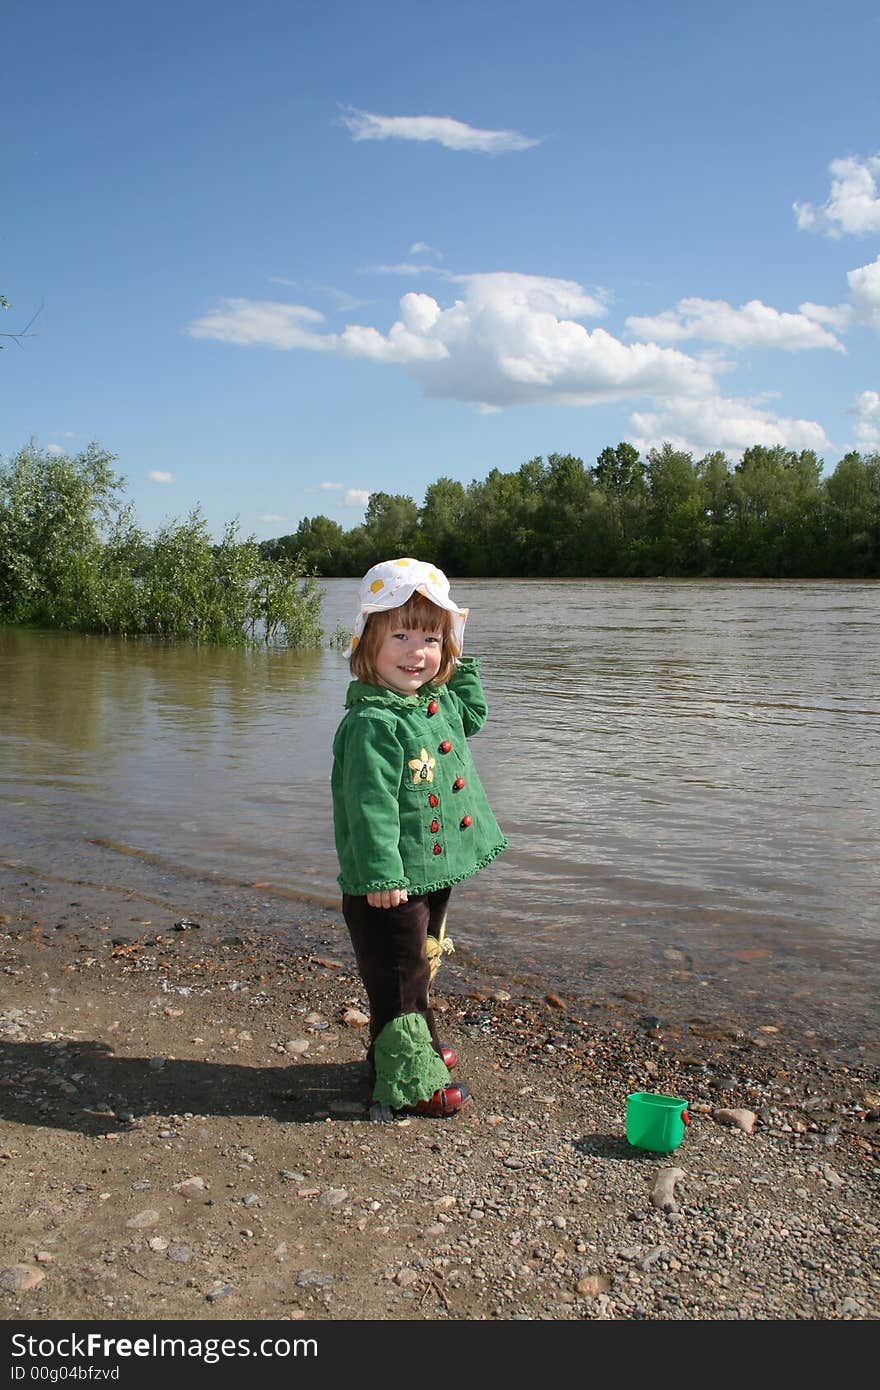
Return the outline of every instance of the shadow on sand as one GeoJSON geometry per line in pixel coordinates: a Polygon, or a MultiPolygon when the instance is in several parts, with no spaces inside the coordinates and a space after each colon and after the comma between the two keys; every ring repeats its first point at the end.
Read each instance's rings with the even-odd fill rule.
{"type": "Polygon", "coordinates": [[[366,1067],[364,1062],[330,1063],[298,1062],[279,1067],[251,1067],[232,1063],[116,1056],[106,1045],[95,1041],[57,1042],[6,1042],[0,1046],[0,1117],[20,1124],[69,1130],[91,1136],[125,1130],[143,1116],[202,1115],[259,1115],[285,1122],[311,1123],[326,1119],[332,1105],[341,1119],[368,1119],[369,1094],[366,1067]]]}

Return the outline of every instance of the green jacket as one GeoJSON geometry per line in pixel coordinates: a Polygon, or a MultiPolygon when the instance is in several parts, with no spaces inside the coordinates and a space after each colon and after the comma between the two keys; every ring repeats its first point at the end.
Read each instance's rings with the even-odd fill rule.
{"type": "Polygon", "coordinates": [[[476,658],[463,658],[447,685],[404,696],[380,686],[352,681],[346,696],[347,711],[334,737],[331,781],[336,845],[340,868],[338,881],[344,893],[355,895],[402,887],[413,897],[461,882],[492,861],[507,845],[479,781],[466,740],[485,723],[487,709],[476,658]]]}

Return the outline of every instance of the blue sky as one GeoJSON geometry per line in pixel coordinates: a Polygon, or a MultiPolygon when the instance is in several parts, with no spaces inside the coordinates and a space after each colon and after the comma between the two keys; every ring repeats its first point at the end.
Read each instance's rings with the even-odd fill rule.
{"type": "Polygon", "coordinates": [[[880,10],[874,0],[664,3],[485,3],[175,0],[149,4],[5,0],[3,27],[6,81],[0,166],[0,291],[10,300],[0,330],[19,331],[39,309],[30,337],[0,353],[0,454],[8,458],[32,437],[40,447],[74,453],[94,439],[115,455],[139,520],[148,531],[201,505],[214,532],[237,516],[244,534],[280,535],[320,511],[347,527],[359,523],[369,491],[405,492],[421,503],[427,484],[444,474],[466,482],[552,452],[574,452],[591,464],[604,446],[627,438],[645,449],[669,439],[700,454],[762,442],[816,448],[830,469],[847,449],[880,450],[880,10]]]}

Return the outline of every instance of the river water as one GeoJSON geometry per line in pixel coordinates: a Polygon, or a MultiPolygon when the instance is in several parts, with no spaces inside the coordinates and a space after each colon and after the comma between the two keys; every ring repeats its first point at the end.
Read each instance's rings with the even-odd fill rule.
{"type": "MultiPolygon", "coordinates": [[[[860,1037],[876,1020],[880,927],[880,586],[869,582],[483,581],[458,582],[454,596],[471,607],[465,650],[480,655],[491,717],[471,748],[510,850],[455,893],[452,935],[497,968],[586,992],[634,982],[687,992],[691,1011],[700,1011],[700,988],[737,996],[739,1010],[807,1026],[811,1013],[828,1015],[840,1036],[860,1037]]],[[[329,789],[330,748],[349,676],[339,649],[236,651],[10,630],[0,631],[0,857],[76,878],[125,860],[260,888],[264,896],[304,893],[329,905],[337,903],[329,789]]],[[[326,633],[354,616],[355,581],[324,580],[326,633]]]]}

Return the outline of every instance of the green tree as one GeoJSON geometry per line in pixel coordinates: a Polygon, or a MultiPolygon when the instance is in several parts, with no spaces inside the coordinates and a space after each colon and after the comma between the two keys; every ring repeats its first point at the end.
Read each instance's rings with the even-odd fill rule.
{"type": "Polygon", "coordinates": [[[466,551],[464,528],[467,509],[467,497],[464,485],[447,477],[442,477],[428,486],[419,515],[419,523],[422,553],[448,573],[459,573],[466,551]]]}
{"type": "Polygon", "coordinates": [[[463,528],[465,545],[463,569],[475,576],[521,576],[540,573],[541,549],[536,524],[540,503],[539,483],[543,476],[543,461],[538,458],[525,463],[516,473],[505,473],[493,468],[483,481],[473,481],[467,489],[467,504],[463,528]]]}
{"type": "Polygon", "coordinates": [[[809,557],[816,546],[821,500],[819,482],[822,464],[812,451],[791,452],[780,445],[770,447],[756,445],[746,449],[731,479],[731,525],[729,547],[734,573],[746,576],[788,576],[809,570],[813,562],[809,557]]]}
{"type": "Polygon", "coordinates": [[[418,550],[420,541],[418,508],[412,498],[402,495],[392,495],[382,492],[370,494],[365,516],[364,527],[369,552],[374,557],[369,563],[375,563],[387,559],[415,555],[418,550]]]}
{"type": "Polygon", "coordinates": [[[594,550],[596,486],[592,477],[579,457],[553,453],[548,456],[540,485],[540,505],[535,524],[539,538],[540,565],[539,574],[571,576],[592,573],[596,562],[594,550]]]}
{"type": "Polygon", "coordinates": [[[731,468],[730,463],[723,451],[714,451],[704,456],[697,464],[695,470],[700,486],[701,506],[706,524],[706,541],[707,545],[706,574],[726,574],[730,568],[730,559],[726,542],[731,512],[731,468]]]}
{"type": "Polygon", "coordinates": [[[825,484],[827,535],[826,572],[836,577],[880,577],[880,453],[862,457],[856,450],[843,457],[825,484]]]}
{"type": "Polygon", "coordinates": [[[118,496],[124,481],[112,471],[113,457],[94,443],[73,458],[39,450],[30,443],[8,464],[0,466],[0,621],[60,627],[77,627],[91,610],[100,570],[102,535],[112,526],[120,511],[118,496]]]}
{"type": "Polygon", "coordinates": [[[639,573],[644,562],[642,539],[645,529],[648,496],[645,481],[645,467],[640,460],[638,450],[622,440],[616,447],[606,447],[599,455],[593,470],[593,477],[604,498],[604,505],[596,511],[596,519],[602,529],[599,538],[602,555],[603,573],[622,575],[639,573]]]}
{"type": "Polygon", "coordinates": [[[676,449],[669,443],[664,443],[661,449],[651,449],[647,456],[646,475],[649,493],[646,545],[649,572],[673,576],[698,575],[705,572],[708,550],[709,526],[704,507],[699,478],[691,454],[676,449]]]}
{"type": "Polygon", "coordinates": [[[339,524],[321,514],[312,518],[305,518],[300,522],[296,532],[285,536],[260,543],[260,552],[264,558],[278,560],[292,560],[299,556],[307,571],[323,575],[345,575],[348,550],[345,533],[339,524]]]}

